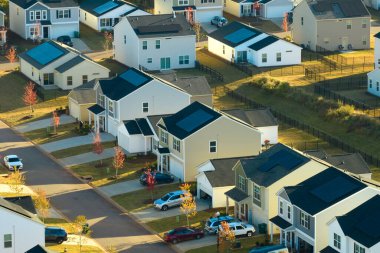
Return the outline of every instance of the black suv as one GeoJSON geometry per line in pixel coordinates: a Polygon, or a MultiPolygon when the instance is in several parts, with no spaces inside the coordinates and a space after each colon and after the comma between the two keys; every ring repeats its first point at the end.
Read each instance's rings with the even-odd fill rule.
{"type": "MultiPolygon", "coordinates": [[[[174,177],[172,175],[161,173],[152,173],[152,176],[153,174],[155,180],[155,184],[157,184],[170,183],[174,181],[174,177]]],[[[142,185],[146,185],[147,184],[146,179],[146,174],[142,174],[140,178],[140,182],[142,185]]]]}
{"type": "Polygon", "coordinates": [[[46,227],[45,230],[45,242],[55,242],[59,244],[60,244],[64,241],[67,241],[67,233],[64,229],[57,227],[46,227]]]}
{"type": "Polygon", "coordinates": [[[73,46],[73,43],[70,37],[70,36],[65,35],[63,36],[59,36],[57,39],[57,41],[71,47],[73,46]]]}

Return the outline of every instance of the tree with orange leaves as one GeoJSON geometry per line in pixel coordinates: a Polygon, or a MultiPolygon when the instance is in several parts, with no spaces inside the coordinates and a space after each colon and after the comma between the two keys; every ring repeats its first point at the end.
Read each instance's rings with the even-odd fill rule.
{"type": "Polygon", "coordinates": [[[25,104],[26,105],[30,107],[31,113],[35,112],[34,111],[33,106],[34,105],[37,103],[37,93],[35,89],[35,84],[31,81],[29,81],[24,89],[24,93],[22,98],[25,104]]]}
{"type": "Polygon", "coordinates": [[[60,123],[60,117],[57,112],[58,111],[53,111],[53,115],[52,122],[54,129],[54,134],[58,133],[57,132],[57,129],[60,123]]]}
{"type": "Polygon", "coordinates": [[[289,31],[288,30],[288,14],[287,11],[284,15],[284,17],[282,23],[282,27],[285,32],[289,31]]]}
{"type": "Polygon", "coordinates": [[[190,191],[191,185],[187,183],[185,183],[180,186],[180,189],[184,192],[181,196],[182,202],[180,208],[181,212],[184,213],[187,219],[187,225],[189,228],[189,218],[195,216],[197,213],[195,200],[190,191]]]}
{"type": "MultiPolygon", "coordinates": [[[[93,144],[93,152],[98,155],[102,154],[104,150],[104,148],[102,144],[100,135],[99,131],[97,131],[94,137],[93,144]]],[[[99,165],[101,166],[103,165],[102,160],[101,158],[100,161],[99,165]]]]}
{"type": "Polygon", "coordinates": [[[222,221],[220,227],[221,227],[218,232],[218,251],[219,253],[219,248],[221,248],[223,249],[227,247],[229,248],[232,242],[233,243],[235,240],[235,235],[234,231],[230,229],[229,225],[226,221],[222,221]]]}
{"type": "Polygon", "coordinates": [[[147,189],[151,192],[151,198],[153,202],[153,193],[155,182],[155,177],[156,173],[154,172],[152,172],[151,167],[150,169],[147,163],[146,169],[147,168],[144,173],[146,177],[146,181],[145,181],[147,185],[147,189]]]}
{"type": "Polygon", "coordinates": [[[11,47],[7,50],[6,56],[5,56],[9,61],[11,63],[15,62],[17,58],[17,54],[16,50],[13,46],[11,47]]]}
{"type": "Polygon", "coordinates": [[[124,167],[125,159],[125,155],[121,147],[119,146],[118,146],[114,148],[115,153],[113,161],[113,165],[115,169],[115,178],[119,177],[118,176],[118,170],[124,167]]]}

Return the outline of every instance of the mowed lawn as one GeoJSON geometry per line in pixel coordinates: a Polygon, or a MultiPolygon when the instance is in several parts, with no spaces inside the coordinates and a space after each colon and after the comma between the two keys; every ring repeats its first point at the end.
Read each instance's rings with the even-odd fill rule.
{"type": "MultiPolygon", "coordinates": [[[[55,151],[51,153],[55,158],[59,159],[63,158],[77,155],[89,152],[93,152],[94,150],[94,146],[93,144],[89,144],[87,145],[83,145],[71,148],[55,151]]],[[[111,142],[106,142],[102,143],[103,150],[104,149],[111,148],[115,146],[115,142],[113,141],[109,141],[111,142]]]]}
{"type": "Polygon", "coordinates": [[[96,51],[100,51],[104,50],[104,49],[103,45],[105,40],[103,34],[97,31],[82,23],[80,23],[80,39],[92,50],[96,51]]]}
{"type": "Polygon", "coordinates": [[[39,129],[24,133],[23,135],[25,136],[37,144],[44,144],[50,142],[56,141],[72,137],[79,136],[79,133],[74,129],[79,126],[78,125],[77,123],[69,123],[71,124],[59,125],[55,135],[53,127],[39,129]]]}

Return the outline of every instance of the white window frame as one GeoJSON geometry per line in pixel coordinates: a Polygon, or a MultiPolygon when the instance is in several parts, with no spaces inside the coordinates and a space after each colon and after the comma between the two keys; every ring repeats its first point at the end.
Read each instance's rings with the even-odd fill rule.
{"type": "Polygon", "coordinates": [[[110,100],[109,98],[108,100],[108,112],[109,116],[113,117],[114,119],[115,114],[114,105],[114,101],[110,100]]]}
{"type": "Polygon", "coordinates": [[[263,63],[267,63],[268,57],[267,53],[262,53],[261,58],[261,62],[263,63]],[[265,58],[265,62],[264,60],[265,58]]]}
{"type": "Polygon", "coordinates": [[[309,215],[301,210],[300,211],[300,225],[307,229],[310,229],[310,222],[309,222],[311,218],[310,215],[309,215]]]}
{"type": "Polygon", "coordinates": [[[110,18],[103,18],[101,19],[100,20],[100,27],[111,27],[112,25],[112,19],[110,18]]]}
{"type": "Polygon", "coordinates": [[[126,44],[127,39],[125,34],[124,36],[124,44],[126,44]]]}
{"type": "Polygon", "coordinates": [[[42,14],[41,10],[36,10],[34,16],[35,14],[35,20],[42,20],[42,14]],[[37,17],[37,12],[39,15],[39,17],[37,17]]]}
{"type": "Polygon", "coordinates": [[[143,102],[142,105],[142,112],[144,113],[148,113],[149,111],[149,103],[147,102],[143,102]]]}
{"type": "Polygon", "coordinates": [[[352,29],[352,20],[347,20],[346,23],[346,27],[348,30],[352,29]]]}
{"type": "Polygon", "coordinates": [[[280,200],[279,203],[279,212],[282,216],[283,214],[283,212],[284,202],[280,200]]]}
{"type": "Polygon", "coordinates": [[[179,6],[188,5],[189,5],[189,0],[179,0],[178,3],[179,6]]]}
{"type": "Polygon", "coordinates": [[[369,88],[372,88],[372,79],[369,79],[369,88]]]}
{"type": "Polygon", "coordinates": [[[160,138],[163,143],[168,144],[168,133],[166,131],[162,130],[161,131],[161,138],[160,138]]]}
{"type": "Polygon", "coordinates": [[[147,63],[152,63],[152,58],[147,58],[147,63]]]}
{"type": "Polygon", "coordinates": [[[222,45],[222,53],[225,54],[225,45],[222,45]]]}
{"type": "Polygon", "coordinates": [[[156,40],[155,43],[155,47],[156,49],[160,49],[161,47],[161,45],[160,40],[156,40]]]}
{"type": "Polygon", "coordinates": [[[340,249],[341,249],[341,236],[335,233],[333,233],[333,244],[335,248],[340,249]]]}
{"type": "Polygon", "coordinates": [[[246,190],[246,181],[244,177],[240,175],[239,174],[238,181],[238,185],[239,189],[245,192],[246,190]]]}
{"type": "Polygon", "coordinates": [[[42,10],[41,13],[42,20],[47,20],[47,10],[42,10]]]}
{"type": "Polygon", "coordinates": [[[184,56],[179,56],[179,64],[181,65],[185,65],[189,64],[189,55],[182,55],[184,56]]]}
{"type": "Polygon", "coordinates": [[[179,152],[181,152],[180,145],[180,140],[177,139],[173,137],[173,149],[179,152]]]}
{"type": "Polygon", "coordinates": [[[29,36],[33,38],[35,36],[37,36],[37,30],[39,30],[35,27],[29,27],[29,36]]]}
{"type": "Polygon", "coordinates": [[[281,52],[277,52],[276,55],[276,60],[277,62],[281,62],[282,60],[282,56],[281,52]]]}
{"type": "Polygon", "coordinates": [[[144,40],[143,42],[142,40],[142,50],[147,50],[148,48],[148,41],[144,40]]]}
{"type": "Polygon", "coordinates": [[[367,45],[367,37],[366,36],[362,36],[362,43],[363,45],[367,45]]]}
{"type": "Polygon", "coordinates": [[[82,84],[89,82],[88,81],[88,75],[82,75],[82,84]]]}
{"type": "Polygon", "coordinates": [[[4,248],[12,248],[13,246],[12,234],[4,234],[3,238],[4,240],[4,248]],[[9,244],[10,242],[10,246],[9,244]]]}
{"type": "Polygon", "coordinates": [[[30,21],[34,21],[35,19],[35,12],[34,11],[30,11],[29,13],[29,17],[30,21]]]}
{"type": "Polygon", "coordinates": [[[366,251],[366,249],[362,246],[355,242],[354,243],[354,253],[365,253],[366,251]]]}
{"type": "Polygon", "coordinates": [[[261,189],[259,185],[255,184],[253,184],[253,198],[258,201],[261,202],[261,189]]]}
{"type": "Polygon", "coordinates": [[[362,22],[362,28],[367,28],[367,20],[363,19],[362,22]]]}
{"type": "Polygon", "coordinates": [[[67,76],[66,80],[67,82],[66,81],[67,86],[72,86],[73,84],[73,76],[67,76]]]}
{"type": "Polygon", "coordinates": [[[217,153],[217,140],[213,140],[209,141],[209,152],[212,153],[217,153]]]}
{"type": "Polygon", "coordinates": [[[292,219],[292,209],[290,205],[287,205],[287,219],[290,220],[292,219]]]}

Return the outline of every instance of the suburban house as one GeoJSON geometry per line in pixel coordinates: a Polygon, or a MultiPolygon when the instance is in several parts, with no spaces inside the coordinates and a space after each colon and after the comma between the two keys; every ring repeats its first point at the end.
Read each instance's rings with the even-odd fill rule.
{"type": "Polygon", "coordinates": [[[229,201],[228,205],[226,205],[226,196],[223,194],[235,187],[235,181],[233,168],[241,157],[235,157],[233,158],[227,158],[213,159],[209,160],[202,164],[198,168],[198,173],[196,177],[197,185],[197,198],[209,199],[212,208],[217,208],[229,206],[234,206],[234,201],[232,200],[229,201]]]}
{"type": "Polygon", "coordinates": [[[301,52],[302,48],[296,45],[263,32],[255,28],[239,22],[233,22],[224,26],[209,34],[208,35],[208,51],[228,61],[239,63],[243,63],[247,62],[259,67],[279,66],[301,64],[301,52]]]}
{"type": "Polygon", "coordinates": [[[173,114],[164,114],[160,115],[152,115],[147,117],[148,125],[150,126],[152,133],[153,131],[152,142],[152,148],[151,150],[154,155],[159,156],[159,149],[158,151],[159,145],[159,129],[157,125],[157,124],[161,119],[161,118],[170,116],[173,114]]]}
{"type": "Polygon", "coordinates": [[[380,196],[376,195],[349,212],[343,215],[335,217],[328,223],[329,229],[329,246],[320,251],[322,253],[349,253],[353,252],[366,253],[371,253],[380,252],[379,214],[380,206],[380,196]]]}
{"type": "Polygon", "coordinates": [[[165,15],[152,15],[128,17],[122,19],[114,28],[114,56],[117,61],[128,66],[140,69],[153,70],[161,70],[187,68],[193,68],[195,65],[196,55],[195,51],[196,39],[195,33],[183,15],[174,16],[170,13],[165,15]]]}
{"type": "Polygon", "coordinates": [[[296,43],[314,51],[320,51],[327,50],[331,51],[359,49],[370,49],[370,14],[362,0],[306,0],[301,2],[293,9],[293,22],[291,25],[292,38],[296,43]]]}
{"type": "Polygon", "coordinates": [[[52,41],[48,41],[18,55],[20,59],[20,70],[24,75],[37,84],[41,86],[48,86],[55,85],[64,90],[72,89],[96,78],[105,78],[109,77],[110,70],[103,66],[93,61],[84,55],[72,48],[52,41]]]}
{"type": "Polygon", "coordinates": [[[360,153],[348,153],[331,155],[327,154],[324,150],[310,150],[304,152],[317,158],[325,161],[333,166],[342,170],[348,172],[355,174],[363,178],[371,179],[372,173],[368,165],[363,158],[360,153]]]}
{"type": "Polygon", "coordinates": [[[116,25],[122,17],[127,16],[131,16],[150,15],[150,14],[140,9],[134,4],[119,0],[87,0],[80,3],[79,20],[83,23],[95,30],[100,32],[106,30],[112,30],[114,25],[116,25]]]}
{"type": "Polygon", "coordinates": [[[68,96],[68,100],[69,112],[71,116],[79,121],[84,122],[88,122],[89,118],[88,108],[96,104],[96,91],[93,89],[98,79],[93,79],[93,80],[78,87],[71,90],[68,96]]]}
{"type": "MultiPolygon", "coordinates": [[[[228,203],[231,198],[235,203],[235,208],[234,213],[237,218],[245,221],[257,227],[260,224],[266,224],[269,229],[269,220],[277,215],[278,206],[277,193],[283,186],[295,185],[310,177],[315,175],[328,168],[327,164],[322,163],[307,156],[298,151],[279,143],[255,157],[240,159],[234,167],[234,187],[225,193],[228,203]]],[[[278,232],[277,228],[272,232],[278,232]]]]}
{"type": "Polygon", "coordinates": [[[6,43],[7,39],[6,35],[7,29],[5,25],[5,16],[6,16],[5,12],[1,9],[0,10],[0,46],[2,46],[6,43]]]}
{"type": "Polygon", "coordinates": [[[370,187],[358,180],[335,168],[331,167],[308,179],[294,186],[286,186],[278,192],[278,215],[270,221],[281,229],[280,241],[291,249],[295,249],[299,252],[313,252],[317,253],[329,245],[329,222],[335,217],[343,215],[357,207],[379,193],[377,189],[370,187]]]}
{"type": "Polygon", "coordinates": [[[0,234],[0,244],[1,252],[4,253],[25,252],[37,245],[45,246],[45,225],[38,219],[37,215],[30,213],[20,206],[2,198],[0,198],[0,215],[1,219],[0,234]]]}
{"type": "Polygon", "coordinates": [[[205,105],[198,102],[193,102],[192,104],[172,115],[168,117],[164,117],[156,124],[159,128],[159,149],[158,164],[161,171],[170,173],[184,181],[195,181],[198,173],[197,168],[200,165],[211,159],[226,158],[231,158],[241,156],[247,156],[258,155],[261,150],[261,133],[250,125],[226,114],[215,110],[205,105]]]}
{"type": "Polygon", "coordinates": [[[380,1],[378,0],[366,0],[362,1],[364,2],[366,6],[376,10],[379,10],[380,6],[380,1]]]}
{"type": "Polygon", "coordinates": [[[379,70],[380,68],[380,33],[378,33],[374,35],[375,39],[374,52],[374,63],[375,69],[367,74],[368,78],[367,91],[371,94],[376,95],[374,96],[380,97],[380,74],[379,70]]]}
{"type": "Polygon", "coordinates": [[[251,125],[256,128],[262,133],[261,137],[261,144],[264,145],[267,143],[270,144],[278,144],[278,125],[279,125],[277,121],[269,109],[230,109],[228,110],[224,110],[224,112],[241,120],[251,125]]]}
{"type": "Polygon", "coordinates": [[[171,114],[177,112],[191,103],[192,96],[184,90],[180,88],[134,68],[129,68],[128,70],[114,78],[104,79],[98,80],[94,88],[96,91],[96,104],[88,108],[90,122],[94,121],[95,130],[105,131],[117,137],[119,145],[131,153],[149,152],[152,151],[152,145],[154,138],[154,133],[146,118],[153,115],[171,114]]]}
{"type": "Polygon", "coordinates": [[[9,0],[9,28],[11,30],[25,39],[55,39],[60,36],[65,35],[72,37],[79,35],[79,7],[77,1],[73,0],[9,0]]]}
{"type": "Polygon", "coordinates": [[[158,0],[154,0],[154,15],[165,14],[171,14],[173,13],[177,16],[183,16],[192,23],[194,22],[201,23],[210,23],[211,19],[215,16],[223,16],[223,0],[164,0],[166,1],[158,0]]]}
{"type": "Polygon", "coordinates": [[[224,11],[238,17],[251,16],[260,16],[264,18],[279,18],[284,17],[284,14],[291,11],[293,7],[293,1],[287,0],[259,0],[257,4],[256,1],[250,0],[225,0],[224,11]]]}
{"type": "Polygon", "coordinates": [[[285,14],[286,13],[291,12],[294,6],[294,1],[292,0],[261,0],[259,1],[260,5],[259,14],[261,17],[270,19],[271,18],[284,18],[285,14]]]}

